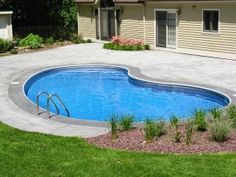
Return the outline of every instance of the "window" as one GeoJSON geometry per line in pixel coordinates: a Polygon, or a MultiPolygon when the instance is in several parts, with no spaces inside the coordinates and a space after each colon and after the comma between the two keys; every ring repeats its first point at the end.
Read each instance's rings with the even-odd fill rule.
{"type": "Polygon", "coordinates": [[[203,31],[206,32],[218,32],[219,30],[219,10],[203,10],[203,31]]]}

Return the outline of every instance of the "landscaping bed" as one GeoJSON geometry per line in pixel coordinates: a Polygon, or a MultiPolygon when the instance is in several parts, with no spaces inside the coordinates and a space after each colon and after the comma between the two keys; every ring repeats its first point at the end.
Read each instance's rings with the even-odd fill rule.
{"type": "Polygon", "coordinates": [[[118,138],[113,140],[110,133],[96,137],[86,139],[91,144],[93,144],[99,147],[121,149],[135,151],[157,152],[164,153],[195,153],[218,152],[236,152],[236,130],[232,131],[230,136],[228,140],[224,142],[215,142],[209,138],[209,131],[201,132],[197,132],[197,131],[193,133],[192,143],[189,145],[185,144],[184,136],[185,132],[184,126],[180,126],[180,131],[182,135],[179,143],[175,142],[174,138],[175,130],[169,127],[166,135],[162,136],[159,138],[155,139],[151,142],[146,142],[143,130],[140,128],[136,128],[126,132],[122,131],[118,132],[118,138]]]}
{"type": "Polygon", "coordinates": [[[9,41],[1,39],[0,40],[0,57],[3,56],[14,55],[16,54],[29,53],[37,51],[41,51],[59,47],[62,46],[74,44],[88,43],[92,43],[92,40],[90,39],[85,40],[82,35],[79,35],[75,34],[71,35],[69,39],[56,39],[52,37],[49,37],[44,39],[38,35],[30,33],[29,35],[24,38],[20,39],[21,38],[17,38],[13,41],[9,41]]]}

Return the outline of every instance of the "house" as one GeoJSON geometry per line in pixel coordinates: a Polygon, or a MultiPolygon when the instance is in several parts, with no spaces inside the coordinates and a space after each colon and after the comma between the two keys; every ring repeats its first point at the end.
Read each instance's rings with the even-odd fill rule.
{"type": "Polygon", "coordinates": [[[13,38],[12,23],[11,15],[14,13],[11,11],[0,11],[0,37],[1,39],[12,40],[13,38]]]}
{"type": "Polygon", "coordinates": [[[113,0],[76,0],[78,7],[78,29],[85,37],[94,38],[105,40],[109,39],[113,36],[120,36],[126,38],[142,39],[146,43],[154,47],[172,48],[184,50],[221,52],[223,53],[236,54],[236,0],[113,0]]]}

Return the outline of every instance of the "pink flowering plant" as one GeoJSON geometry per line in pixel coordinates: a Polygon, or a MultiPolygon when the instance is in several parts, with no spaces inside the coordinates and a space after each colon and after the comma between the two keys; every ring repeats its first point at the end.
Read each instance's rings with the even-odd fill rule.
{"type": "Polygon", "coordinates": [[[134,39],[130,39],[118,37],[114,36],[115,37],[112,37],[111,43],[108,43],[104,44],[104,48],[106,49],[117,50],[125,50],[129,51],[138,50],[148,50],[150,49],[149,45],[145,45],[143,41],[143,40],[134,39]]]}

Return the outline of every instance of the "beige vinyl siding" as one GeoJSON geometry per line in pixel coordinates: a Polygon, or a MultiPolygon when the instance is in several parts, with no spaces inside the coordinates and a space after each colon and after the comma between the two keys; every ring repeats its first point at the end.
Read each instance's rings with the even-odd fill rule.
{"type": "Polygon", "coordinates": [[[94,13],[91,12],[91,7],[87,5],[82,5],[78,7],[78,14],[79,12],[78,19],[78,33],[83,35],[84,37],[95,38],[96,38],[96,21],[94,13]]]}
{"type": "Polygon", "coordinates": [[[178,24],[177,47],[182,48],[198,50],[214,51],[219,52],[232,53],[236,54],[236,15],[235,11],[236,7],[236,3],[220,4],[208,4],[204,3],[204,4],[197,3],[191,4],[192,3],[184,4],[166,4],[159,3],[154,4],[150,4],[146,5],[146,40],[149,44],[154,45],[154,40],[155,36],[154,31],[155,30],[154,26],[155,22],[154,15],[154,8],[181,8],[181,13],[178,17],[178,24]],[[202,9],[220,9],[220,23],[219,34],[209,33],[204,33],[202,30],[202,9]]]}
{"type": "Polygon", "coordinates": [[[139,39],[144,40],[144,29],[143,16],[143,12],[144,10],[142,5],[127,5],[122,7],[123,9],[123,13],[121,16],[122,22],[121,20],[120,29],[120,35],[121,37],[139,39]]]}

